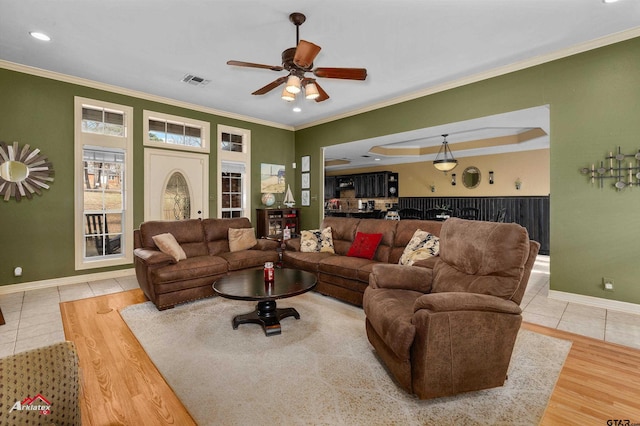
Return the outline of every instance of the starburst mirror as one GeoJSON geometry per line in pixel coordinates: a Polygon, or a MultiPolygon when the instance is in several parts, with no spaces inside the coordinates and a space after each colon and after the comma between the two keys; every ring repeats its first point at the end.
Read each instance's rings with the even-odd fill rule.
{"type": "Polygon", "coordinates": [[[45,156],[41,154],[39,149],[31,149],[27,143],[21,149],[18,142],[15,142],[11,145],[0,141],[0,194],[7,202],[12,196],[18,201],[23,197],[31,199],[34,193],[40,195],[42,194],[42,189],[49,189],[49,183],[54,181],[52,165],[45,156]]]}

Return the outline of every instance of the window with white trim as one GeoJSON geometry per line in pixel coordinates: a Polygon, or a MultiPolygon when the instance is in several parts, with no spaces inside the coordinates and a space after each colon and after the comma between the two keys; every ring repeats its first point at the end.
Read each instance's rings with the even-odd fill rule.
{"type": "Polygon", "coordinates": [[[165,148],[202,152],[210,152],[208,140],[210,132],[210,126],[208,122],[177,116],[156,112],[144,110],[143,117],[144,145],[165,148]]]}
{"type": "Polygon", "coordinates": [[[237,217],[250,217],[251,213],[250,198],[251,191],[250,182],[250,166],[251,162],[250,149],[251,131],[222,125],[218,125],[218,169],[219,173],[218,198],[218,217],[224,218],[237,217]]]}
{"type": "Polygon", "coordinates": [[[222,188],[221,199],[221,218],[243,217],[244,213],[243,202],[243,181],[245,178],[245,168],[243,163],[232,163],[222,161],[222,167],[221,182],[222,188]]]}
{"type": "Polygon", "coordinates": [[[133,225],[132,200],[133,184],[130,178],[132,166],[132,121],[133,111],[131,107],[75,97],[75,259],[76,269],[86,269],[132,263],[133,239],[133,225]]]}

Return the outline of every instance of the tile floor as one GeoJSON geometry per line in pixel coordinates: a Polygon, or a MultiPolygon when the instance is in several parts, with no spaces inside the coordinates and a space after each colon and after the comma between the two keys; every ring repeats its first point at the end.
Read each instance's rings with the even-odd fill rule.
{"type": "MultiPolygon", "coordinates": [[[[59,306],[60,302],[75,300],[138,288],[135,276],[125,277],[16,293],[0,295],[0,305],[6,321],[5,325],[0,326],[0,358],[9,355],[64,340],[64,335],[59,306]]],[[[538,324],[640,349],[640,316],[621,312],[550,299],[547,297],[549,288],[549,256],[539,256],[533,269],[529,283],[521,305],[523,309],[523,319],[528,322],[538,324]]]]}

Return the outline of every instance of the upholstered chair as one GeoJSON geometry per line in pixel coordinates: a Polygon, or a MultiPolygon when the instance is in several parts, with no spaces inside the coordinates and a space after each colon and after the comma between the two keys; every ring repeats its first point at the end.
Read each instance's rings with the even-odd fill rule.
{"type": "Polygon", "coordinates": [[[378,356],[401,387],[423,399],[449,396],[464,392],[502,386],[505,380],[514,344],[522,321],[520,305],[540,244],[530,240],[526,229],[517,224],[474,221],[452,218],[443,223],[440,235],[440,257],[433,269],[387,264],[373,266],[368,289],[364,293],[363,307],[366,315],[366,333],[378,356]]]}

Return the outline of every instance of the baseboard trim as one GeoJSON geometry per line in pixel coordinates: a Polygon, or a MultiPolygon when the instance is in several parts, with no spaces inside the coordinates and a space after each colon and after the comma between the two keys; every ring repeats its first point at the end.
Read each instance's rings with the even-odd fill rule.
{"type": "Polygon", "coordinates": [[[120,270],[63,277],[38,281],[27,282],[15,284],[0,286],[0,295],[18,292],[54,287],[82,283],[92,281],[135,275],[135,269],[130,268],[120,270]]]}
{"type": "Polygon", "coordinates": [[[548,298],[568,302],[581,304],[601,308],[635,314],[640,314],[640,305],[627,302],[618,301],[583,295],[553,290],[549,290],[548,298]]]}

